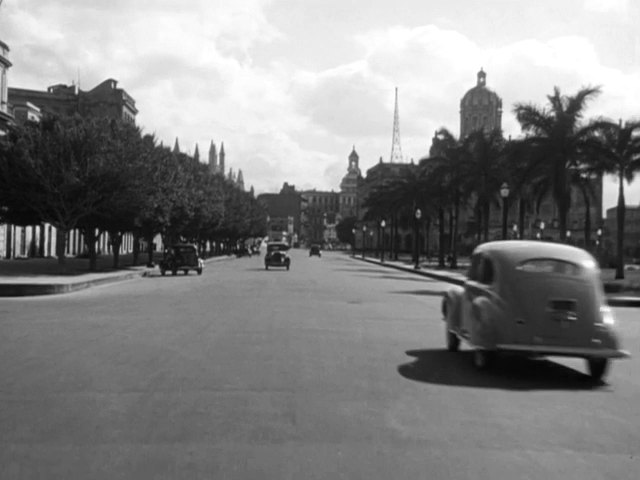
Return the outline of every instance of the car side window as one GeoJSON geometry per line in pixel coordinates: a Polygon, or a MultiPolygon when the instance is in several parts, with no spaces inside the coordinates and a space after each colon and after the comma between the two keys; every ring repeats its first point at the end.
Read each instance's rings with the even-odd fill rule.
{"type": "Polygon", "coordinates": [[[481,268],[479,282],[480,282],[486,285],[491,285],[494,280],[494,269],[493,262],[488,258],[482,258],[481,268]]]}
{"type": "Polygon", "coordinates": [[[478,281],[480,277],[480,269],[482,258],[482,256],[478,254],[472,256],[471,260],[471,264],[469,269],[468,276],[469,280],[478,281]]]}

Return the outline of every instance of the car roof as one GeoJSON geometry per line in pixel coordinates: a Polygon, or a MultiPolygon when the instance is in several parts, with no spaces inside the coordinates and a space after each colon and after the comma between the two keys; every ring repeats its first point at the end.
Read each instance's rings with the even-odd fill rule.
{"type": "Polygon", "coordinates": [[[525,240],[506,240],[489,242],[479,245],[474,251],[474,253],[483,253],[499,261],[511,264],[518,264],[529,259],[542,258],[570,261],[574,263],[581,264],[594,261],[593,256],[585,250],[580,248],[565,244],[541,241],[525,240]]]}

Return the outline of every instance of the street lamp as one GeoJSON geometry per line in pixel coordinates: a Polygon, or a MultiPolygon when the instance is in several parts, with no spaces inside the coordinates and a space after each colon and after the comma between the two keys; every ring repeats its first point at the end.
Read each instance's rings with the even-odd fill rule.
{"type": "Polygon", "coordinates": [[[419,220],[421,219],[422,213],[420,208],[416,208],[415,213],[415,262],[414,269],[420,269],[419,262],[419,258],[420,254],[419,249],[420,244],[419,243],[419,220]]]}
{"type": "Polygon", "coordinates": [[[386,222],[383,218],[380,222],[381,232],[380,256],[380,257],[382,264],[384,261],[384,252],[385,232],[386,222]]]}
{"type": "Polygon", "coordinates": [[[544,231],[545,225],[544,221],[541,221],[539,225],[540,230],[538,238],[543,240],[544,238],[544,231]]]}
{"type": "Polygon", "coordinates": [[[356,229],[354,228],[353,227],[351,231],[352,233],[352,256],[356,257],[355,256],[355,252],[356,234],[356,229]]]}
{"type": "Polygon", "coordinates": [[[566,233],[566,237],[567,243],[571,244],[571,230],[567,230],[566,233]]]}
{"type": "Polygon", "coordinates": [[[502,222],[502,239],[505,240],[507,239],[507,227],[508,205],[508,198],[510,193],[508,184],[505,181],[500,188],[500,195],[502,198],[503,203],[502,222]]]}
{"type": "Polygon", "coordinates": [[[362,228],[362,259],[366,258],[365,257],[365,248],[366,232],[367,228],[366,225],[363,225],[362,228]]]}
{"type": "Polygon", "coordinates": [[[519,239],[518,229],[518,225],[514,223],[512,228],[513,234],[513,238],[515,239],[519,239]]]}

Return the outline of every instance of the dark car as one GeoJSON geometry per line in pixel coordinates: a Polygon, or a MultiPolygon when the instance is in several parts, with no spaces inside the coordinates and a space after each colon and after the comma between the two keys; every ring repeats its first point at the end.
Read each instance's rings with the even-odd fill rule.
{"type": "Polygon", "coordinates": [[[277,267],[285,267],[288,271],[290,268],[291,260],[287,252],[290,248],[288,244],[283,242],[268,242],[264,261],[265,269],[268,270],[270,266],[277,267]]]}
{"type": "Polygon", "coordinates": [[[314,244],[312,244],[309,251],[309,256],[316,256],[321,257],[321,250],[320,245],[314,244]]]}
{"type": "Polygon", "coordinates": [[[199,257],[197,249],[195,245],[187,244],[175,244],[166,249],[164,254],[164,258],[159,262],[160,273],[164,276],[167,271],[171,271],[173,275],[177,274],[178,270],[182,270],[186,276],[190,270],[196,271],[198,275],[202,274],[204,266],[203,260],[199,257]]]}

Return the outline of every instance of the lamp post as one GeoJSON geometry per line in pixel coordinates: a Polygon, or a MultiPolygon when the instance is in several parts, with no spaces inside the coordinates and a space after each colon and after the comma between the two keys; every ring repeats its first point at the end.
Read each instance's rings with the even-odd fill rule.
{"type": "Polygon", "coordinates": [[[513,239],[519,239],[518,225],[514,223],[512,229],[513,235],[513,239]]]}
{"type": "Polygon", "coordinates": [[[539,239],[544,240],[544,231],[545,225],[544,221],[541,221],[539,225],[540,230],[539,235],[539,239]]]}
{"type": "Polygon", "coordinates": [[[414,269],[420,269],[419,262],[419,258],[420,254],[419,249],[419,221],[422,215],[420,208],[416,208],[414,216],[415,218],[415,262],[414,269]]]}
{"type": "Polygon", "coordinates": [[[385,240],[385,236],[384,238],[385,232],[386,222],[383,218],[380,222],[381,232],[380,256],[380,259],[383,264],[384,262],[384,254],[385,244],[384,246],[385,240]]]}
{"type": "Polygon", "coordinates": [[[355,257],[356,252],[355,252],[356,234],[356,229],[354,228],[353,227],[351,231],[352,233],[352,256],[355,257]]]}
{"type": "Polygon", "coordinates": [[[508,198],[510,193],[508,184],[505,181],[500,188],[500,195],[502,198],[503,205],[502,206],[503,210],[502,215],[502,239],[505,240],[507,239],[507,228],[508,206],[508,198]]]}
{"type": "Polygon", "coordinates": [[[365,250],[366,232],[367,228],[366,225],[363,225],[362,228],[362,259],[366,258],[365,257],[365,250]]]}
{"type": "Polygon", "coordinates": [[[566,240],[568,244],[571,244],[571,230],[567,230],[566,233],[566,240]]]}

